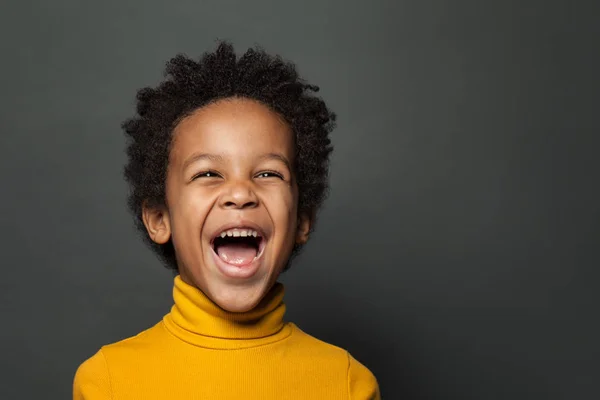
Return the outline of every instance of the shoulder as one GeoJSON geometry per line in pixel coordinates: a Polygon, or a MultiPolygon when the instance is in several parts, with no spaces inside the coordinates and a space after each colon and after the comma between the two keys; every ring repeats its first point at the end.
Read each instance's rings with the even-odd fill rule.
{"type": "Polygon", "coordinates": [[[373,400],[378,400],[381,398],[379,386],[376,378],[372,372],[365,366],[357,360],[347,351],[348,363],[348,370],[347,374],[348,382],[348,390],[350,399],[373,400]]]}
{"type": "Polygon", "coordinates": [[[145,349],[150,349],[157,341],[157,337],[161,328],[160,323],[154,326],[141,332],[134,336],[109,344],[103,346],[94,354],[79,365],[75,373],[73,383],[73,391],[74,399],[107,399],[111,398],[111,372],[119,362],[136,360],[136,357],[132,357],[133,353],[145,349]]]}
{"type": "Polygon", "coordinates": [[[102,346],[102,350],[107,353],[111,353],[128,349],[133,348],[137,350],[142,349],[149,346],[154,345],[159,336],[163,334],[162,320],[153,326],[140,332],[133,336],[102,346]]]}
{"type": "Polygon", "coordinates": [[[294,328],[294,332],[295,340],[302,345],[296,347],[307,357],[311,357],[311,364],[319,363],[326,364],[329,370],[339,368],[347,382],[347,388],[350,400],[380,400],[381,398],[378,382],[373,373],[346,350],[338,346],[323,341],[303,331],[296,324],[291,323],[294,328]]]}
{"type": "Polygon", "coordinates": [[[294,347],[310,356],[330,360],[335,360],[346,367],[347,361],[346,350],[333,344],[328,343],[309,334],[304,331],[295,324],[291,322],[289,323],[293,328],[293,340],[296,342],[294,347]]]}
{"type": "Polygon", "coordinates": [[[101,351],[109,368],[116,373],[122,369],[126,369],[134,367],[142,362],[148,362],[155,358],[160,358],[166,349],[168,339],[162,321],[149,328],[135,335],[113,343],[107,344],[101,347],[101,351]]]}
{"type": "Polygon", "coordinates": [[[77,369],[74,377],[73,386],[73,400],[86,399],[111,399],[111,393],[110,376],[105,357],[101,349],[93,355],[83,362],[77,369]]]}

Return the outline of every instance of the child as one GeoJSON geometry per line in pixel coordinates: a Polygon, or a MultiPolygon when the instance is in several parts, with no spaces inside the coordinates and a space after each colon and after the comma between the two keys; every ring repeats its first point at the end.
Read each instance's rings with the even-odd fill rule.
{"type": "Polygon", "coordinates": [[[334,127],[335,116],[320,98],[311,95],[319,89],[302,81],[293,66],[258,49],[251,49],[238,59],[231,45],[223,41],[213,53],[205,53],[198,63],[180,54],[167,63],[164,81],[156,88],[144,88],[137,93],[137,116],[122,124],[129,139],[125,175],[131,189],[128,205],[147,243],[174,273],[173,306],[159,323],[133,337],[104,346],[79,367],[74,378],[73,399],[116,399],[139,400],[162,399],[279,399],[380,399],[379,385],[373,374],[345,350],[307,335],[293,323],[285,321],[284,285],[276,279],[290,267],[290,260],[307,241],[327,188],[329,154],[332,149],[328,136],[334,127]]]}

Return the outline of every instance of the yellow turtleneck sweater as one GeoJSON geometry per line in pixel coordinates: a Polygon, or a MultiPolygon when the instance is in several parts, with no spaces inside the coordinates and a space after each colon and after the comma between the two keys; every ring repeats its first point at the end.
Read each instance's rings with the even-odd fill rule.
{"type": "Polygon", "coordinates": [[[173,292],[174,304],[170,312],[157,324],[133,337],[103,347],[94,355],[78,367],[73,386],[73,400],[127,399],[131,400],[171,399],[202,400],[238,399],[242,400],[325,399],[329,400],[344,399],[361,400],[381,399],[377,379],[368,369],[343,349],[319,340],[302,331],[293,323],[283,321],[286,309],[283,284],[278,281],[253,310],[243,313],[234,313],[223,310],[196,287],[189,285],[176,275],[173,292]]]}

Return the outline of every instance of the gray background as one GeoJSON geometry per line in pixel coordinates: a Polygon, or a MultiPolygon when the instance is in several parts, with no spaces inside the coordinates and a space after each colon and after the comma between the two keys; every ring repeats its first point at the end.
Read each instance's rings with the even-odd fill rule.
{"type": "Polygon", "coordinates": [[[137,239],[125,207],[126,187],[121,177],[125,141],[118,124],[133,113],[135,90],[159,82],[165,61],[179,51],[194,56],[214,47],[216,38],[232,40],[239,52],[256,43],[297,63],[303,76],[322,87],[322,95],[339,115],[332,169],[332,191],[312,242],[283,281],[287,286],[288,318],[316,337],[346,348],[377,375],[384,399],[600,399],[599,247],[600,195],[598,187],[599,27],[597,2],[517,1],[158,1],[35,1],[2,3],[0,15],[1,84],[0,233],[3,269],[0,289],[2,314],[0,399],[70,398],[74,369],[102,345],[136,334],[157,322],[170,308],[172,277],[137,239]]]}

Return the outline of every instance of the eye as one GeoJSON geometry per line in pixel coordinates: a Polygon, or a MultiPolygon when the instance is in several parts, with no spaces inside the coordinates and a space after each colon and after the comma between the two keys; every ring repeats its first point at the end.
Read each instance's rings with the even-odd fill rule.
{"type": "Polygon", "coordinates": [[[212,178],[219,177],[218,173],[208,170],[210,171],[204,171],[194,175],[193,179],[202,178],[212,178]]]}
{"type": "Polygon", "coordinates": [[[263,171],[256,175],[257,178],[268,178],[275,177],[283,180],[283,175],[277,172],[271,171],[263,171]]]}

